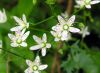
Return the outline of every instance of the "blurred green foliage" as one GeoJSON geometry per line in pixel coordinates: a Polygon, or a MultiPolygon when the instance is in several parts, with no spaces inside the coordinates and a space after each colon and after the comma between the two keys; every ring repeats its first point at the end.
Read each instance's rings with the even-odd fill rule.
{"type": "MultiPolygon", "coordinates": [[[[32,35],[36,35],[41,37],[43,33],[46,33],[48,38],[48,43],[49,41],[52,45],[52,48],[48,49],[47,55],[44,59],[44,57],[41,57],[41,59],[44,64],[46,63],[50,66],[46,70],[41,73],[50,73],[53,62],[54,53],[55,53],[57,47],[57,43],[55,41],[54,43],[54,38],[50,33],[51,27],[57,24],[57,16],[65,11],[66,7],[64,4],[61,4],[57,1],[59,0],[0,0],[0,8],[2,11],[3,7],[6,11],[8,19],[6,23],[2,24],[0,24],[0,40],[4,41],[3,42],[3,47],[0,53],[0,73],[24,73],[24,71],[27,67],[26,63],[25,62],[26,59],[29,59],[33,61],[35,57],[37,52],[33,51],[30,51],[29,48],[30,46],[35,45],[35,41],[33,40],[32,35]],[[31,33],[27,40],[28,46],[27,48],[17,47],[19,48],[12,48],[10,45],[10,40],[8,37],[8,33],[10,32],[10,28],[14,27],[16,25],[14,20],[13,17],[14,16],[22,17],[22,14],[25,14],[27,17],[28,22],[30,23],[30,28],[27,30],[31,31],[31,33]]],[[[83,24],[89,26],[89,29],[91,33],[90,36],[86,37],[82,42],[80,37],[81,36],[76,34],[74,35],[73,33],[74,38],[68,42],[65,42],[63,46],[59,51],[59,53],[61,56],[61,65],[62,73],[100,73],[100,32],[100,4],[96,4],[98,5],[94,5],[91,10],[84,9],[75,14],[77,15],[76,22],[78,22],[80,23],[77,23],[77,27],[83,27],[83,24]],[[93,40],[93,42],[89,41],[92,40],[93,40]],[[93,44],[98,43],[95,45],[93,44]],[[92,35],[93,33],[95,35],[92,35]],[[92,36],[92,39],[91,37],[92,36]],[[95,36],[97,37],[94,37],[95,36]],[[77,41],[78,40],[80,41],[77,41]]],[[[73,14],[75,10],[73,10],[72,14],[73,14]]],[[[57,73],[56,71],[55,73],[57,73]]],[[[66,4],[66,1],[65,2],[66,4]]]]}

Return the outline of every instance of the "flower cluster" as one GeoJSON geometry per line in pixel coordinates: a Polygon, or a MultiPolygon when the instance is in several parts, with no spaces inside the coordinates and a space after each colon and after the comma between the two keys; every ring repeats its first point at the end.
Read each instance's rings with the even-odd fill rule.
{"type": "Polygon", "coordinates": [[[8,36],[11,40],[11,45],[12,47],[16,47],[20,46],[27,47],[27,43],[25,42],[30,33],[30,31],[24,32],[27,30],[25,29],[29,27],[29,24],[26,19],[26,16],[23,14],[22,20],[19,18],[15,16],[14,17],[15,22],[16,21],[18,26],[11,28],[11,31],[14,31],[15,34],[10,34],[9,32],[8,36]]]}
{"type": "Polygon", "coordinates": [[[59,23],[56,25],[52,27],[53,32],[52,30],[51,33],[55,38],[55,41],[61,41],[59,40],[64,41],[66,41],[70,39],[71,38],[70,33],[70,32],[75,33],[79,32],[81,30],[73,26],[73,24],[75,20],[75,15],[71,16],[70,18],[65,20],[62,16],[58,15],[58,19],[59,23]]]}
{"type": "MultiPolygon", "coordinates": [[[[68,19],[68,15],[66,12],[66,14],[62,14],[62,16],[58,15],[58,23],[54,26],[53,26],[51,31],[49,32],[55,37],[54,41],[58,42],[59,41],[69,41],[67,40],[71,39],[71,33],[77,33],[82,34],[83,39],[85,36],[91,34],[88,32],[88,28],[87,26],[83,28],[82,29],[81,31],[80,29],[75,27],[74,25],[75,17],[77,16],[73,15],[69,18],[68,19]],[[66,17],[64,16],[66,15],[66,17]]],[[[17,47],[21,46],[23,47],[27,47],[26,39],[27,39],[30,33],[30,31],[26,31],[27,29],[28,27],[29,29],[29,23],[28,23],[25,15],[23,14],[22,18],[19,18],[16,16],[13,17],[16,22],[16,24],[17,26],[10,29],[13,33],[14,31],[14,34],[9,33],[8,36],[11,40],[11,46],[13,47],[17,47]]],[[[33,46],[30,47],[30,50],[41,50],[41,52],[42,56],[46,56],[46,52],[47,48],[51,48],[51,44],[47,42],[47,36],[45,32],[42,37],[42,38],[37,37],[39,36],[33,35],[33,38],[37,44],[33,46]]],[[[26,60],[26,65],[27,63],[28,67],[25,71],[25,73],[40,73],[42,69],[43,70],[45,69],[49,66],[46,64],[42,65],[40,61],[40,57],[38,56],[37,55],[34,61],[35,62],[29,61],[31,60],[26,60]]],[[[94,0],[96,1],[86,0],[76,0],[77,5],[78,3],[77,7],[83,7],[85,6],[87,8],[91,8],[91,5],[94,4],[99,3],[100,1],[94,0]]],[[[6,16],[5,11],[1,12],[0,10],[0,23],[4,23],[7,19],[6,16]]],[[[0,40],[0,48],[2,48],[2,43],[0,40]]]]}
{"type": "Polygon", "coordinates": [[[75,6],[78,8],[83,8],[84,6],[89,9],[91,8],[91,5],[95,4],[100,3],[100,1],[98,0],[92,0],[94,1],[90,0],[76,0],[77,5],[75,6]]]}
{"type": "MultiPolygon", "coordinates": [[[[26,29],[29,28],[29,24],[26,19],[26,17],[23,13],[22,19],[15,16],[13,17],[16,22],[17,26],[10,29],[13,33],[14,31],[14,34],[9,33],[8,36],[11,40],[11,46],[13,47],[17,47],[22,46],[23,47],[27,47],[27,45],[26,40],[30,33],[30,31],[27,31],[26,33],[26,29]]],[[[35,35],[33,35],[33,39],[37,42],[37,45],[30,47],[30,50],[36,50],[40,49],[43,57],[44,56],[46,55],[46,49],[51,47],[51,44],[49,43],[47,43],[47,37],[45,33],[44,32],[42,39],[38,37],[35,35]]],[[[31,60],[26,60],[27,65],[28,63],[29,68],[25,70],[25,73],[34,73],[32,72],[36,73],[39,73],[41,69],[42,70],[45,70],[43,69],[47,68],[48,65],[41,65],[39,56],[37,56],[34,62],[29,61],[31,60]]]]}

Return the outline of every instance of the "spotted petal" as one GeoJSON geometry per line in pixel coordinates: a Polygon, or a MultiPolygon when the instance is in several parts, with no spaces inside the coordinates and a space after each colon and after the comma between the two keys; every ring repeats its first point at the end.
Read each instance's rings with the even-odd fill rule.
{"type": "Polygon", "coordinates": [[[34,35],[33,34],[33,39],[39,44],[41,44],[42,40],[38,37],[34,35]]]}
{"type": "Polygon", "coordinates": [[[27,43],[26,42],[22,42],[20,45],[24,47],[27,47],[27,43]]]}
{"type": "Polygon", "coordinates": [[[47,65],[40,65],[39,68],[39,70],[43,70],[47,68],[49,66],[47,65]]]}
{"type": "Polygon", "coordinates": [[[30,31],[27,31],[22,37],[23,42],[25,40],[26,40],[30,33],[30,31]]]}
{"type": "Polygon", "coordinates": [[[75,19],[75,15],[72,16],[72,18],[71,16],[67,22],[67,25],[70,26],[74,23],[75,19]]]}
{"type": "Polygon", "coordinates": [[[42,52],[41,50],[42,56],[44,56],[46,55],[46,48],[42,48],[42,52]]]}
{"type": "Polygon", "coordinates": [[[31,47],[30,46],[30,50],[37,50],[43,47],[40,45],[36,45],[31,47]]]}
{"type": "Polygon", "coordinates": [[[29,66],[32,66],[33,62],[29,60],[26,60],[26,64],[29,66]]]}
{"type": "Polygon", "coordinates": [[[70,27],[69,30],[71,32],[76,33],[80,31],[79,29],[74,27],[70,27]]]}
{"type": "Polygon", "coordinates": [[[58,20],[60,24],[61,25],[62,25],[66,24],[66,20],[65,22],[64,18],[62,18],[59,14],[58,16],[58,20]]]}

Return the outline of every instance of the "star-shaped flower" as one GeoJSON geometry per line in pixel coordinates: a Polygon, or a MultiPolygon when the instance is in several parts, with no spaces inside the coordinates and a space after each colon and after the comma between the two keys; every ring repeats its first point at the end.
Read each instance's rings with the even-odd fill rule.
{"type": "Polygon", "coordinates": [[[87,26],[83,28],[79,33],[82,34],[83,39],[85,36],[90,34],[90,32],[88,32],[88,27],[87,26]]]}
{"type": "Polygon", "coordinates": [[[40,58],[38,55],[35,60],[33,61],[35,62],[29,61],[31,60],[26,60],[26,62],[28,66],[28,67],[25,71],[25,73],[41,73],[39,72],[47,68],[49,66],[47,64],[41,65],[40,58]]]}
{"type": "Polygon", "coordinates": [[[64,31],[64,33],[53,31],[51,31],[51,34],[55,37],[54,41],[58,42],[56,41],[66,41],[70,39],[71,38],[70,33],[66,32],[66,34],[64,31]]]}
{"type": "Polygon", "coordinates": [[[61,27],[60,31],[61,30],[66,31],[74,33],[76,33],[80,31],[80,29],[76,28],[72,25],[74,23],[75,19],[75,15],[74,15],[67,20],[66,20],[59,15],[58,18],[59,23],[61,27]]]}
{"type": "Polygon", "coordinates": [[[94,1],[90,0],[76,0],[77,6],[75,7],[80,8],[81,8],[85,6],[86,8],[90,9],[91,7],[91,5],[95,4],[100,3],[100,1],[98,0],[92,0],[94,1]]]}
{"type": "Polygon", "coordinates": [[[0,11],[0,23],[5,23],[7,20],[7,18],[4,8],[3,11],[0,11]]]}
{"type": "Polygon", "coordinates": [[[66,41],[70,39],[71,38],[70,33],[71,32],[76,33],[80,31],[80,29],[76,28],[71,24],[73,24],[75,19],[75,15],[72,16],[72,17],[68,19],[69,18],[65,19],[59,15],[58,14],[58,19],[59,23],[56,25],[52,27],[53,32],[52,30],[51,33],[55,38],[55,41],[59,41],[60,40],[64,41],[65,40],[66,41]]]}
{"type": "Polygon", "coordinates": [[[30,47],[30,50],[36,50],[41,49],[42,56],[45,56],[46,54],[46,48],[50,48],[51,46],[51,44],[49,43],[47,43],[47,37],[45,33],[44,32],[42,39],[34,35],[33,34],[33,38],[37,43],[37,45],[30,47]]]}
{"type": "Polygon", "coordinates": [[[29,27],[29,24],[26,19],[26,17],[23,13],[22,19],[15,16],[13,17],[16,22],[17,22],[17,26],[12,28],[11,27],[11,31],[16,31],[26,29],[29,27]]]}
{"type": "Polygon", "coordinates": [[[12,43],[11,44],[12,47],[16,47],[21,46],[26,47],[27,45],[27,43],[25,42],[27,38],[29,35],[30,31],[27,31],[25,34],[25,30],[20,31],[19,29],[19,31],[15,31],[15,35],[9,33],[8,35],[11,40],[12,43]]]}

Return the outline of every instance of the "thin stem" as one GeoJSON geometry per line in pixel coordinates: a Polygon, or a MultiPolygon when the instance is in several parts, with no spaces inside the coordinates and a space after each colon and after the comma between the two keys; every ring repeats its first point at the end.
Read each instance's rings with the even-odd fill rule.
{"type": "Polygon", "coordinates": [[[48,32],[46,33],[50,32],[42,29],[32,28],[34,27],[30,28],[28,29],[30,29],[42,32],[48,32]]]}
{"type": "MultiPolygon", "coordinates": [[[[39,22],[31,26],[35,26],[45,22],[55,17],[56,16],[52,16],[39,22]]],[[[32,23],[31,23],[29,24],[34,24],[32,23]]]]}

